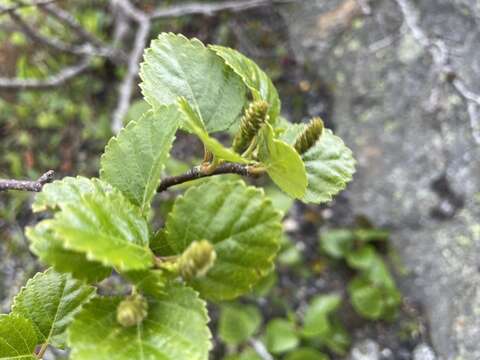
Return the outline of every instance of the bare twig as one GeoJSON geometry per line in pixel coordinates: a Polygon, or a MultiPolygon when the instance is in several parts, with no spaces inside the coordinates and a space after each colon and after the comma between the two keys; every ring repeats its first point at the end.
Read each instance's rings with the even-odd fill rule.
{"type": "Polygon", "coordinates": [[[149,16],[153,19],[169,17],[176,17],[195,14],[212,15],[221,11],[241,11],[264,6],[272,5],[273,1],[271,0],[249,0],[241,1],[235,0],[237,1],[227,1],[212,3],[191,3],[181,4],[164,8],[160,8],[149,14],[149,16]]]}
{"type": "Polygon", "coordinates": [[[75,32],[79,38],[83,39],[84,41],[92,44],[98,47],[104,47],[104,44],[92,34],[85,29],[83,27],[69,12],[54,4],[49,3],[44,5],[39,5],[40,10],[44,11],[46,13],[55,18],[60,22],[66,25],[75,32]]]}
{"type": "Polygon", "coordinates": [[[249,341],[250,344],[255,351],[260,357],[263,360],[274,360],[273,356],[269,353],[265,345],[259,340],[251,338],[249,341]]]}
{"type": "Polygon", "coordinates": [[[434,64],[434,69],[439,75],[443,75],[445,79],[453,79],[452,84],[457,93],[462,97],[466,104],[472,130],[472,134],[475,141],[480,145],[480,117],[477,110],[480,105],[480,95],[472,92],[451,66],[450,54],[446,43],[440,39],[430,39],[424,30],[420,27],[419,20],[419,13],[410,0],[396,0],[405,20],[405,24],[419,44],[430,53],[434,64]]]}
{"type": "Polygon", "coordinates": [[[18,180],[4,179],[0,179],[0,191],[14,190],[36,192],[40,192],[44,185],[53,181],[54,177],[54,170],[50,170],[45,173],[36,181],[18,180]]]}
{"type": "Polygon", "coordinates": [[[142,55],[147,43],[151,25],[150,21],[147,15],[141,11],[134,8],[128,0],[118,0],[117,3],[124,12],[128,16],[138,23],[138,29],[135,36],[134,46],[129,56],[127,72],[119,88],[119,96],[116,108],[115,108],[112,119],[112,130],[115,134],[119,132],[123,125],[123,120],[127,112],[130,105],[133,89],[134,82],[138,75],[139,69],[139,63],[142,55]]]}
{"type": "Polygon", "coordinates": [[[57,73],[44,79],[32,79],[10,78],[0,78],[0,88],[21,89],[44,89],[58,86],[64,83],[83,72],[89,67],[91,59],[90,57],[85,57],[78,63],[72,66],[63,69],[57,73]]]}
{"type": "Polygon", "coordinates": [[[157,192],[162,192],[166,190],[170,187],[194,180],[206,177],[219,175],[224,174],[237,174],[243,176],[256,176],[257,174],[252,167],[235,163],[223,163],[216,168],[213,172],[207,172],[203,171],[201,166],[194,167],[185,173],[180,175],[167,177],[162,180],[159,187],[158,186],[157,192]]]}

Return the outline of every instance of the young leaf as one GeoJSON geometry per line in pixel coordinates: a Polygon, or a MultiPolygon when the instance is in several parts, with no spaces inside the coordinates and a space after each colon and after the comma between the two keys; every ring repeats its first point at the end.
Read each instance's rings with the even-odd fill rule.
{"type": "Polygon", "coordinates": [[[313,348],[300,348],[288,354],[285,358],[285,360],[328,360],[329,358],[328,356],[320,352],[313,348]]]}
{"type": "Polygon", "coordinates": [[[36,195],[32,208],[34,212],[43,211],[49,209],[56,209],[70,203],[76,203],[80,200],[82,195],[87,194],[95,194],[104,195],[104,194],[112,191],[112,187],[107,183],[95,178],[90,179],[80,176],[76,177],[66,177],[61,180],[57,180],[52,183],[47,184],[43,187],[41,192],[36,195]]]}
{"type": "Polygon", "coordinates": [[[86,305],[76,318],[69,329],[69,344],[72,349],[71,360],[82,360],[86,359],[107,360],[153,359],[172,360],[207,360],[209,351],[211,347],[210,340],[211,335],[207,326],[208,318],[205,304],[192,289],[179,285],[169,285],[163,294],[149,300],[148,314],[141,324],[131,327],[124,327],[118,323],[116,317],[118,304],[123,300],[117,297],[111,298],[96,298],[86,305]]]}
{"type": "MultiPolygon", "coordinates": [[[[334,135],[331,130],[325,129],[319,140],[305,153],[301,156],[305,166],[308,180],[308,184],[305,195],[301,200],[307,203],[321,203],[331,201],[333,196],[345,188],[347,183],[351,180],[355,170],[355,161],[351,151],[340,138],[334,135]]],[[[297,135],[303,131],[305,125],[293,124],[287,130],[281,137],[290,144],[294,143],[297,135]]]]}
{"type": "Polygon", "coordinates": [[[290,196],[294,198],[303,198],[307,187],[307,175],[305,170],[305,166],[300,156],[292,146],[280,140],[275,139],[272,127],[268,123],[262,128],[259,143],[259,151],[258,155],[260,160],[265,167],[270,178],[274,181],[276,185],[290,196]]]}
{"type": "Polygon", "coordinates": [[[116,191],[102,196],[94,196],[90,194],[84,195],[78,203],[65,205],[62,211],[57,214],[50,224],[56,236],[62,240],[65,248],[86,254],[88,259],[100,262],[105,265],[115,267],[122,271],[148,269],[153,263],[153,255],[148,246],[149,242],[149,233],[148,226],[138,209],[126,200],[120,192],[116,191]]]}
{"type": "Polygon", "coordinates": [[[163,170],[182,117],[175,105],[169,105],[150,110],[138,121],[132,121],[115,137],[108,142],[101,160],[100,177],[121,191],[131,202],[140,207],[144,216],[150,208],[151,201],[161,181],[160,177],[163,170]]]}
{"type": "Polygon", "coordinates": [[[217,256],[215,263],[205,277],[193,279],[190,282],[204,297],[215,300],[231,299],[249,291],[254,284],[271,270],[273,260],[278,250],[281,230],[281,216],[273,207],[262,191],[253,187],[247,187],[243,181],[219,181],[211,180],[199,186],[190,188],[183,197],[177,198],[172,211],[167,219],[165,237],[169,244],[176,254],[181,254],[194,240],[205,239],[214,245],[217,256]]]}
{"type": "Polygon", "coordinates": [[[307,338],[322,337],[328,335],[331,330],[331,323],[329,318],[329,315],[339,307],[341,303],[341,298],[337,295],[321,295],[313,299],[310,303],[305,313],[304,322],[302,333],[307,338]]]}
{"type": "Polygon", "coordinates": [[[64,348],[65,344],[66,329],[84,304],[94,296],[95,289],[72,278],[67,274],[60,274],[50,269],[43,273],[39,273],[29,280],[26,285],[14,299],[12,309],[12,313],[23,317],[30,320],[34,325],[37,335],[38,342],[44,344],[50,344],[56,347],[64,348]]]}
{"type": "Polygon", "coordinates": [[[220,313],[218,333],[221,340],[225,343],[231,345],[239,345],[247,341],[252,336],[253,336],[260,326],[262,319],[261,314],[257,308],[253,306],[242,305],[238,304],[229,304],[223,306],[220,313]]]}
{"type": "Polygon", "coordinates": [[[281,354],[289,351],[296,348],[299,343],[299,339],[295,327],[293,323],[285,319],[278,318],[270,321],[266,328],[266,345],[269,351],[274,354],[281,354]]]}
{"type": "Polygon", "coordinates": [[[184,97],[198,113],[208,132],[225,130],[238,118],[246,102],[245,87],[240,77],[224,64],[222,60],[211,50],[207,48],[197,39],[188,39],[183,36],[170,33],[161,33],[157,39],[152,41],[150,48],[145,51],[144,58],[140,74],[142,81],[141,88],[146,100],[153,106],[176,104],[179,97],[184,97]]]}
{"type": "Polygon", "coordinates": [[[281,109],[281,102],[277,91],[270,78],[253,61],[237,51],[223,46],[210,45],[209,47],[219,56],[224,60],[226,64],[234,70],[242,79],[251,92],[254,100],[265,100],[270,106],[269,112],[270,122],[275,123],[281,109]]]}
{"type": "Polygon", "coordinates": [[[323,251],[329,256],[336,259],[340,259],[345,257],[352,249],[354,244],[355,237],[352,231],[347,229],[335,229],[327,231],[321,234],[320,239],[320,244],[323,251]]]}
{"type": "Polygon", "coordinates": [[[220,159],[233,162],[244,163],[248,162],[231,149],[224,147],[219,141],[214,138],[210,137],[197,113],[184,98],[179,98],[179,107],[184,115],[185,125],[186,129],[198,136],[204,144],[207,149],[220,159]]]}
{"type": "Polygon", "coordinates": [[[162,293],[168,279],[165,273],[162,270],[151,269],[145,270],[129,271],[121,275],[127,279],[141,291],[148,295],[155,296],[162,293]]]}
{"type": "Polygon", "coordinates": [[[98,282],[109,276],[112,272],[111,268],[103,266],[100,262],[88,260],[85,254],[64,248],[63,241],[55,235],[50,225],[50,220],[44,220],[35,226],[26,228],[26,237],[31,241],[30,249],[34,254],[38,256],[41,262],[50,265],[57,271],[62,272],[71,273],[73,277],[90,282],[98,282]]]}
{"type": "Polygon", "coordinates": [[[10,360],[14,359],[31,360],[35,360],[38,358],[33,354],[38,341],[35,330],[31,321],[19,316],[11,314],[10,315],[0,314],[0,360],[10,360]]]}

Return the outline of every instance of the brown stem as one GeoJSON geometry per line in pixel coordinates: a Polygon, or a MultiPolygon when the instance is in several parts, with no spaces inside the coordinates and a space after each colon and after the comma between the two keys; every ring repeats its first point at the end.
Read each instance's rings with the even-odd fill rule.
{"type": "Polygon", "coordinates": [[[37,360],[38,359],[42,359],[48,347],[48,342],[44,342],[46,343],[43,343],[39,351],[36,355],[37,360]]]}
{"type": "Polygon", "coordinates": [[[181,184],[190,181],[206,177],[219,175],[224,174],[236,174],[244,176],[256,176],[258,173],[253,166],[243,165],[235,163],[223,163],[210,172],[204,172],[200,166],[195,167],[189,170],[185,173],[180,175],[167,177],[162,180],[159,187],[158,186],[157,192],[162,192],[168,189],[169,187],[181,184]]]}
{"type": "Polygon", "coordinates": [[[50,170],[45,173],[36,181],[20,180],[4,179],[0,179],[0,191],[15,190],[23,191],[40,192],[45,184],[52,182],[54,178],[54,171],[50,170]]]}

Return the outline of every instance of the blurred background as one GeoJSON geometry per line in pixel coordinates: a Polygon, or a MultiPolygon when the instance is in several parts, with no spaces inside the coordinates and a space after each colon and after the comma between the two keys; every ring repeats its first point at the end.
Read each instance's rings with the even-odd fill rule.
{"type": "MultiPolygon", "coordinates": [[[[59,0],[0,0],[0,178],[35,179],[49,169],[54,169],[58,178],[69,175],[98,176],[99,159],[107,140],[129,121],[138,118],[146,108],[139,90],[138,68],[144,48],[161,32],[175,32],[207,42],[234,47],[254,60],[271,76],[281,95],[283,115],[292,122],[304,122],[318,115],[351,147],[359,164],[354,180],[334,202],[324,206],[307,206],[291,202],[267,183],[261,183],[285,215],[286,236],[275,274],[268,277],[253,293],[235,303],[212,306],[212,324],[216,345],[211,359],[264,360],[356,359],[480,360],[480,131],[480,1],[474,0],[259,0],[209,1],[59,0]],[[369,282],[362,288],[351,285],[360,273],[343,252],[345,243],[372,248],[381,284],[391,284],[373,295],[369,282]]],[[[0,306],[7,313],[12,297],[40,266],[29,252],[22,228],[39,220],[30,212],[31,193],[0,193],[0,306]]],[[[201,147],[197,140],[180,135],[168,171],[177,174],[190,166],[201,147]]],[[[171,196],[158,199],[159,223],[171,204],[171,196]]],[[[61,359],[65,354],[49,354],[61,359]]]]}

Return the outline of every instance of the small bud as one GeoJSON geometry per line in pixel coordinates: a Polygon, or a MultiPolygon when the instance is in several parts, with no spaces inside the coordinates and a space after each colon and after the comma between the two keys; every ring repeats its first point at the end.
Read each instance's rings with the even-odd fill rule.
{"type": "Polygon", "coordinates": [[[309,150],[310,148],[314,146],[316,142],[322,135],[324,130],[324,126],[323,121],[318,117],[314,117],[305,128],[302,133],[298,135],[295,142],[294,147],[299,154],[303,154],[309,150]]]}
{"type": "Polygon", "coordinates": [[[141,323],[145,319],[148,314],[148,304],[144,297],[138,294],[132,295],[123,300],[117,307],[117,322],[121,324],[124,327],[129,327],[137,325],[141,323]]]}
{"type": "Polygon", "coordinates": [[[214,247],[207,240],[193,241],[180,257],[178,261],[178,265],[180,274],[183,278],[188,279],[204,276],[212,267],[216,258],[216,253],[214,247]]]}
{"type": "Polygon", "coordinates": [[[260,101],[256,101],[251,103],[242,118],[241,121],[239,130],[235,137],[233,141],[233,148],[237,153],[241,153],[247,149],[250,143],[255,136],[258,132],[262,125],[267,121],[268,115],[268,110],[269,106],[267,102],[262,100],[260,101]]]}

